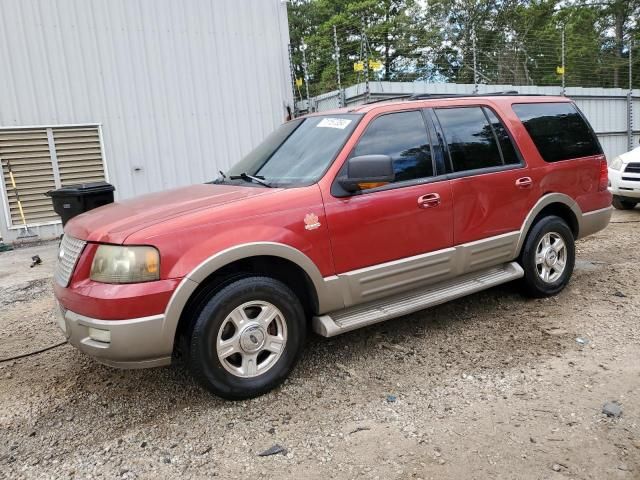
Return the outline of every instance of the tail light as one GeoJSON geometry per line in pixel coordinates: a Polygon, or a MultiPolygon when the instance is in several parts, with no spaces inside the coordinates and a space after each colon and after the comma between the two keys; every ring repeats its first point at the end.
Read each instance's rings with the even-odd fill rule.
{"type": "Polygon", "coordinates": [[[598,188],[599,191],[606,191],[608,187],[608,167],[606,159],[602,159],[600,165],[599,185],[598,188]]]}

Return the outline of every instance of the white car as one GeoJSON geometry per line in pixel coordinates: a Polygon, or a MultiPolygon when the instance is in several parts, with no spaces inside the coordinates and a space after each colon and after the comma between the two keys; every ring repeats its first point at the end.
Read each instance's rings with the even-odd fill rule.
{"type": "Polygon", "coordinates": [[[630,151],[622,154],[616,157],[610,162],[608,167],[609,185],[609,190],[613,195],[613,199],[612,203],[615,208],[622,210],[629,210],[634,208],[640,201],[640,146],[630,151]]]}

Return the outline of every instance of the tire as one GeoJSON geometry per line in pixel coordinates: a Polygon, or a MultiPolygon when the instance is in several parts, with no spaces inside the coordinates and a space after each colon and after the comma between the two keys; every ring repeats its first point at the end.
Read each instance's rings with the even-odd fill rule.
{"type": "Polygon", "coordinates": [[[612,200],[612,204],[616,209],[621,210],[630,210],[635,208],[637,204],[637,202],[631,201],[614,195],[612,200]]]}
{"type": "Polygon", "coordinates": [[[236,400],[259,396],[278,386],[295,366],[302,352],[306,335],[306,321],[304,311],[299,299],[284,283],[271,278],[254,276],[240,279],[211,294],[211,298],[206,301],[198,314],[190,335],[188,363],[193,376],[206,388],[222,398],[236,400]]]}
{"type": "Polygon", "coordinates": [[[520,263],[524,270],[525,275],[523,280],[526,294],[538,298],[556,295],[567,285],[571,277],[575,262],[575,246],[573,234],[566,222],[558,216],[546,216],[537,221],[531,229],[526,239],[520,259],[520,263]],[[563,249],[560,245],[564,245],[563,249]]]}

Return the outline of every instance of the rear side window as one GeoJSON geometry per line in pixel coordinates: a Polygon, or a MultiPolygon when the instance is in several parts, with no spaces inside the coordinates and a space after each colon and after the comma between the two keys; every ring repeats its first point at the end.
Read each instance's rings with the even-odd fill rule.
{"type": "Polygon", "coordinates": [[[576,107],[570,103],[535,103],[531,104],[514,104],[513,109],[524,125],[543,159],[547,162],[553,162],[602,154],[602,150],[594,133],[576,107]]]}
{"type": "Polygon", "coordinates": [[[373,120],[359,141],[351,156],[357,156],[375,154],[387,155],[392,158],[396,182],[429,177],[433,176],[433,165],[430,144],[425,124],[421,113],[417,111],[410,111],[383,115],[373,120]]]}
{"type": "Polygon", "coordinates": [[[495,114],[491,110],[480,107],[437,108],[435,112],[443,131],[446,143],[448,147],[454,172],[460,172],[520,163],[520,162],[507,131],[495,114]]]}

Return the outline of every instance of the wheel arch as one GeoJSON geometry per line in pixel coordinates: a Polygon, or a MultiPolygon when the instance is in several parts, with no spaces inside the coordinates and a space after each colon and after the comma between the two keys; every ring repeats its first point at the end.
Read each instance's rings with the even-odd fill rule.
{"type": "Polygon", "coordinates": [[[164,338],[171,342],[173,349],[180,334],[188,328],[194,311],[211,291],[215,291],[236,278],[253,274],[272,277],[281,281],[291,288],[299,297],[309,317],[336,304],[336,308],[340,308],[335,295],[330,295],[327,281],[310,258],[300,251],[287,245],[269,242],[262,242],[239,245],[218,253],[204,260],[184,278],[172,296],[165,312],[165,321],[163,327],[164,338]]]}
{"type": "Polygon", "coordinates": [[[529,232],[535,223],[541,218],[545,216],[554,215],[559,217],[566,221],[573,234],[575,240],[580,237],[580,224],[583,215],[580,206],[570,197],[564,194],[558,193],[547,193],[536,203],[527,216],[520,231],[516,249],[516,257],[520,255],[523,246],[529,232]]]}

